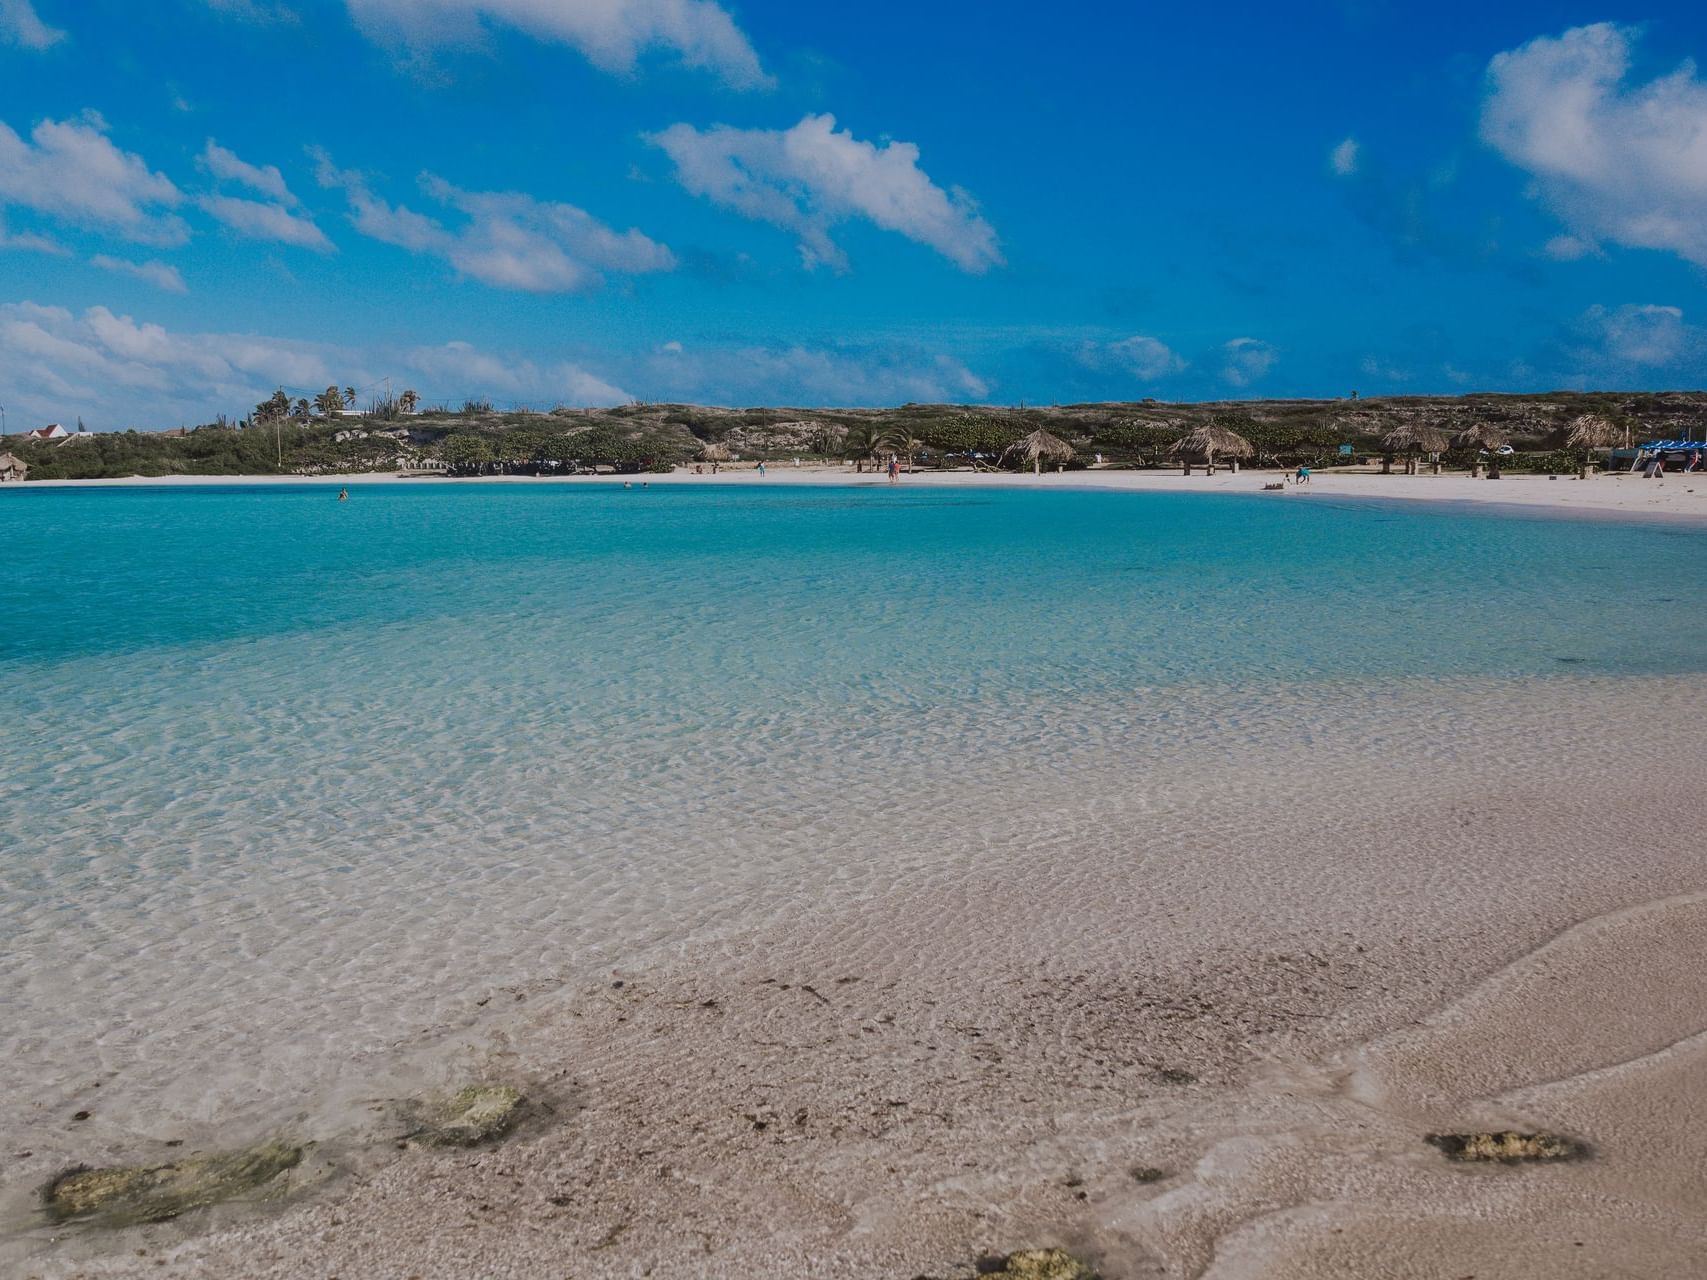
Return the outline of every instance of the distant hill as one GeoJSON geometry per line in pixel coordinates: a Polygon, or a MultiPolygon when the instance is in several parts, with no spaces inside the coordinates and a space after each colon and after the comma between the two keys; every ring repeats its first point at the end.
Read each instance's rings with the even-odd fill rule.
{"type": "Polygon", "coordinates": [[[30,480],[127,476],[309,474],[394,470],[405,463],[443,463],[463,472],[555,467],[663,468],[692,461],[707,445],[720,445],[734,458],[844,458],[880,448],[914,454],[928,462],[973,452],[990,460],[1021,436],[1040,428],[1071,442],[1083,463],[1098,454],[1117,465],[1167,465],[1168,446],[1198,422],[1214,418],[1252,441],[1264,461],[1332,463],[1346,443],[1361,457],[1380,452],[1380,438],[1403,422],[1423,422],[1454,433],[1479,422],[1504,432],[1535,469],[1563,466],[1564,437],[1572,421],[1585,414],[1604,415],[1635,439],[1707,437],[1707,392],[1595,393],[1562,392],[1537,395],[1477,394],[1467,396],[1175,403],[1153,401],[1011,407],[917,404],[881,409],[721,407],[640,403],[615,408],[498,412],[476,405],[404,415],[281,419],[162,432],[96,433],[61,443],[6,436],[0,446],[30,463],[30,480]]]}

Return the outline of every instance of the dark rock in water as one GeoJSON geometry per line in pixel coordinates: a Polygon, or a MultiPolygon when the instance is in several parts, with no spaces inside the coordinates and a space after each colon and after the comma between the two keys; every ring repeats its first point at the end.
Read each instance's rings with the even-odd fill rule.
{"type": "Polygon", "coordinates": [[[977,1268],[978,1274],[1011,1280],[1099,1280],[1097,1273],[1088,1265],[1059,1248],[1016,1252],[1004,1258],[985,1258],[978,1261],[977,1268]]]}
{"type": "Polygon", "coordinates": [[[193,1157],[158,1166],[79,1167],[62,1172],[41,1190],[46,1215],[55,1222],[88,1221],[107,1226],[123,1226],[168,1220],[188,1211],[238,1197],[261,1188],[302,1160],[303,1148],[276,1139],[244,1150],[193,1157]]]}
{"type": "Polygon", "coordinates": [[[518,1090],[508,1085],[479,1084],[467,1086],[447,1099],[425,1105],[417,1112],[418,1126],[409,1136],[431,1145],[452,1146],[471,1146],[503,1136],[520,1120],[524,1098],[518,1090]]]}
{"type": "Polygon", "coordinates": [[[1496,1132],[1427,1135],[1425,1140],[1454,1161],[1511,1163],[1555,1161],[1582,1158],[1588,1154],[1583,1144],[1569,1138],[1546,1132],[1530,1133],[1496,1132]]]}

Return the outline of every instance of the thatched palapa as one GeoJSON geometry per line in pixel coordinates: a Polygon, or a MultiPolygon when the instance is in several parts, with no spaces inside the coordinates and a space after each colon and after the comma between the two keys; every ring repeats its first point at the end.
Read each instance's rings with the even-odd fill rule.
{"type": "Polygon", "coordinates": [[[1578,417],[1572,423],[1567,435],[1567,445],[1573,448],[1592,450],[1616,447],[1624,433],[1608,418],[1592,414],[1578,417]]]}
{"type": "Polygon", "coordinates": [[[1508,441],[1506,434],[1485,423],[1475,423],[1452,436],[1451,444],[1458,449],[1480,449],[1492,451],[1504,446],[1508,441]]]}
{"type": "Polygon", "coordinates": [[[1185,471],[1189,476],[1193,459],[1202,458],[1212,475],[1217,457],[1235,459],[1251,457],[1257,452],[1250,441],[1237,433],[1215,422],[1206,422],[1199,424],[1173,444],[1170,452],[1185,459],[1185,471]]]}
{"type": "Polygon", "coordinates": [[[730,450],[724,444],[716,442],[707,442],[701,446],[695,459],[702,462],[724,462],[731,461],[733,456],[730,450]]]}
{"type": "Polygon", "coordinates": [[[1073,459],[1075,452],[1069,443],[1039,428],[1008,447],[1003,456],[1014,454],[1023,462],[1030,461],[1035,474],[1040,473],[1041,461],[1063,462],[1073,459]]]}
{"type": "Polygon", "coordinates": [[[1583,456],[1579,474],[1586,476],[1588,472],[1588,455],[1600,449],[1609,450],[1608,463],[1610,468],[1610,453],[1627,434],[1608,418],[1598,415],[1588,414],[1577,417],[1571,424],[1566,439],[1567,446],[1581,452],[1583,456]]]}
{"type": "MultiPolygon", "coordinates": [[[[1458,432],[1452,439],[1453,446],[1462,449],[1472,449],[1486,451],[1493,455],[1488,465],[1488,478],[1492,479],[1501,477],[1498,450],[1507,443],[1506,434],[1487,424],[1476,423],[1458,432]]],[[[1480,464],[1479,460],[1472,468],[1472,475],[1479,474],[1480,464]]]]}
{"type": "MultiPolygon", "coordinates": [[[[1444,430],[1424,424],[1407,422],[1387,433],[1382,439],[1383,450],[1389,455],[1400,454],[1406,458],[1406,474],[1415,474],[1417,470],[1417,458],[1420,453],[1438,454],[1449,448],[1450,438],[1444,430]]],[[[1391,470],[1388,460],[1383,460],[1383,474],[1391,470]]]]}

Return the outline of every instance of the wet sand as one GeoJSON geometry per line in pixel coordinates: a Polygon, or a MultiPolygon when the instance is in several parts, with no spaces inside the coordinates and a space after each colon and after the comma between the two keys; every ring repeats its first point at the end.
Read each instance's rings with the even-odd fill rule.
{"type": "MultiPolygon", "coordinates": [[[[1696,678],[1529,681],[1524,687],[1296,693],[1274,716],[1316,725],[1306,746],[1257,733],[1221,744],[1222,763],[1164,777],[1165,813],[1123,805],[1117,776],[1028,774],[1008,810],[958,815],[991,834],[975,880],[933,868],[930,856],[857,908],[802,915],[570,991],[532,991],[457,1070],[518,1082],[535,1102],[534,1115],[502,1146],[452,1153],[399,1148],[384,1116],[322,1151],[326,1168],[278,1207],[110,1234],[38,1232],[22,1275],[256,1277],[968,1276],[980,1254],[1060,1244],[1093,1261],[1106,1277],[1597,1277],[1707,1274],[1707,1182],[1696,1156],[1707,1137],[1698,1086],[1707,1047],[1707,845],[1697,806],[1659,777],[1702,755],[1707,693],[1696,678]],[[1424,1140],[1433,1131],[1553,1129],[1584,1145],[1588,1158],[1536,1165],[1457,1165],[1424,1140]],[[1318,704],[1323,698],[1379,699],[1376,718],[1318,704]]],[[[923,838],[923,816],[896,812],[894,840],[923,838]]]]}

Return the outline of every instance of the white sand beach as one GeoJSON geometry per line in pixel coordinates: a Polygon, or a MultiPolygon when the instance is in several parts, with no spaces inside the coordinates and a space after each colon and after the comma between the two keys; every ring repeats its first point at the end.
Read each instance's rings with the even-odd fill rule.
{"type": "MultiPolygon", "coordinates": [[[[900,476],[901,486],[1074,488],[1142,492],[1254,493],[1273,500],[1376,499],[1507,507],[1541,513],[1707,519],[1707,475],[1672,474],[1654,482],[1629,473],[1599,474],[1588,479],[1508,474],[1497,480],[1475,479],[1461,472],[1434,476],[1383,475],[1371,470],[1316,471],[1309,484],[1265,494],[1264,485],[1280,482],[1286,473],[1251,469],[1185,476],[1175,471],[1094,469],[1046,474],[922,470],[900,476]]],[[[427,486],[481,483],[534,485],[645,484],[669,485],[814,484],[885,486],[888,478],[872,472],[857,474],[848,466],[795,466],[780,460],[761,478],[752,464],[726,464],[719,474],[695,474],[690,466],[665,475],[548,477],[492,476],[452,479],[441,476],[405,476],[387,472],[315,476],[189,476],[33,482],[19,490],[47,487],[98,487],[151,485],[334,485],[403,484],[427,486]]]]}

